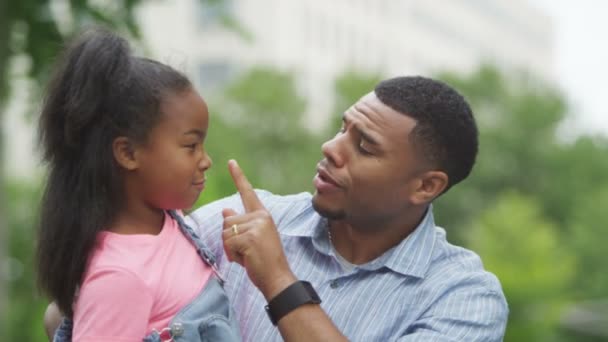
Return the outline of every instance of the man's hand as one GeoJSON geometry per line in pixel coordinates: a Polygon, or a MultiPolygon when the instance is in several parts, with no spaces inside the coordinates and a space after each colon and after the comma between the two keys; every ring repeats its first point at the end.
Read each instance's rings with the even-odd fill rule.
{"type": "Polygon", "coordinates": [[[62,314],[59,309],[55,302],[51,302],[48,306],[44,314],[44,323],[45,331],[50,342],[53,340],[54,334],[57,329],[61,323],[62,319],[62,314]]]}
{"type": "Polygon", "coordinates": [[[232,159],[228,164],[229,170],[240,196],[245,210],[244,214],[239,214],[231,209],[223,209],[224,220],[222,237],[225,251],[229,260],[239,263],[245,268],[252,283],[260,290],[268,301],[297,280],[288,265],[277,229],[271,216],[257,196],[252,186],[236,162],[232,159]]]}

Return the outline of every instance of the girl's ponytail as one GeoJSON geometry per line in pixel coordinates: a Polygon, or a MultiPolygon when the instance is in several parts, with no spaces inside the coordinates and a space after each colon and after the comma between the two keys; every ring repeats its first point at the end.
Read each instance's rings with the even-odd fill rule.
{"type": "Polygon", "coordinates": [[[105,31],[96,30],[87,32],[81,36],[67,49],[49,86],[44,108],[41,114],[40,123],[41,142],[44,149],[43,158],[49,162],[62,158],[63,154],[72,153],[78,149],[83,140],[83,135],[88,134],[89,125],[98,124],[104,117],[113,98],[112,93],[120,91],[119,86],[128,82],[131,59],[129,46],[123,38],[105,31]]]}
{"type": "Polygon", "coordinates": [[[39,136],[43,152],[43,157],[49,167],[48,179],[41,205],[38,248],[38,275],[41,288],[54,299],[64,314],[72,316],[72,304],[78,285],[82,280],[90,252],[94,246],[97,232],[109,223],[110,213],[117,208],[111,204],[119,188],[107,142],[115,133],[107,114],[117,94],[115,87],[128,83],[132,58],[126,40],[108,32],[96,30],[85,33],[68,47],[49,85],[39,124],[39,136]]]}

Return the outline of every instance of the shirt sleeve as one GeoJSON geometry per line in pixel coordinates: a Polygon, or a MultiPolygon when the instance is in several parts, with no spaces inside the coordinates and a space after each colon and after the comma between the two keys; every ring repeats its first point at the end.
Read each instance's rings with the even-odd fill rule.
{"type": "Polygon", "coordinates": [[[127,270],[119,269],[100,269],[89,275],[82,286],[75,306],[74,319],[74,340],[87,342],[108,341],[141,341],[149,333],[147,330],[153,302],[153,297],[150,290],[139,277],[127,270]]]}
{"type": "Polygon", "coordinates": [[[418,320],[408,329],[408,333],[398,340],[402,342],[425,341],[433,342],[480,341],[488,342],[497,341],[502,341],[505,331],[508,313],[508,308],[503,295],[483,287],[460,289],[447,292],[418,320]]]}

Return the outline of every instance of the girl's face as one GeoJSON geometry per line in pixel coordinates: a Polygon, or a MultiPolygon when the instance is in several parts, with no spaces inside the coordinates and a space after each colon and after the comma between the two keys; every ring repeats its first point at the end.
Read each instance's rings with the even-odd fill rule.
{"type": "Polygon", "coordinates": [[[161,106],[161,117],[158,123],[151,129],[146,143],[136,148],[135,156],[138,161],[137,176],[138,190],[146,204],[155,208],[166,209],[188,209],[194,204],[205,185],[205,172],[211,167],[212,162],[204,147],[204,143],[208,128],[208,111],[206,103],[194,89],[184,91],[166,96],[163,100],[161,106]]]}

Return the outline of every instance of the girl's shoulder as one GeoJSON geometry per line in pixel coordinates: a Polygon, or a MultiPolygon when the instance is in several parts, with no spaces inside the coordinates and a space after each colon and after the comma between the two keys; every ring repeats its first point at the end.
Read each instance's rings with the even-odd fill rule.
{"type": "Polygon", "coordinates": [[[145,274],[150,273],[150,268],[154,267],[156,261],[163,258],[167,249],[174,245],[175,240],[183,239],[182,234],[179,230],[177,223],[173,218],[167,215],[162,229],[159,234],[155,235],[147,234],[137,234],[129,235],[113,233],[108,231],[103,231],[98,234],[95,247],[90,257],[85,278],[91,273],[97,270],[119,270],[128,271],[141,278],[146,278],[145,274]]]}

